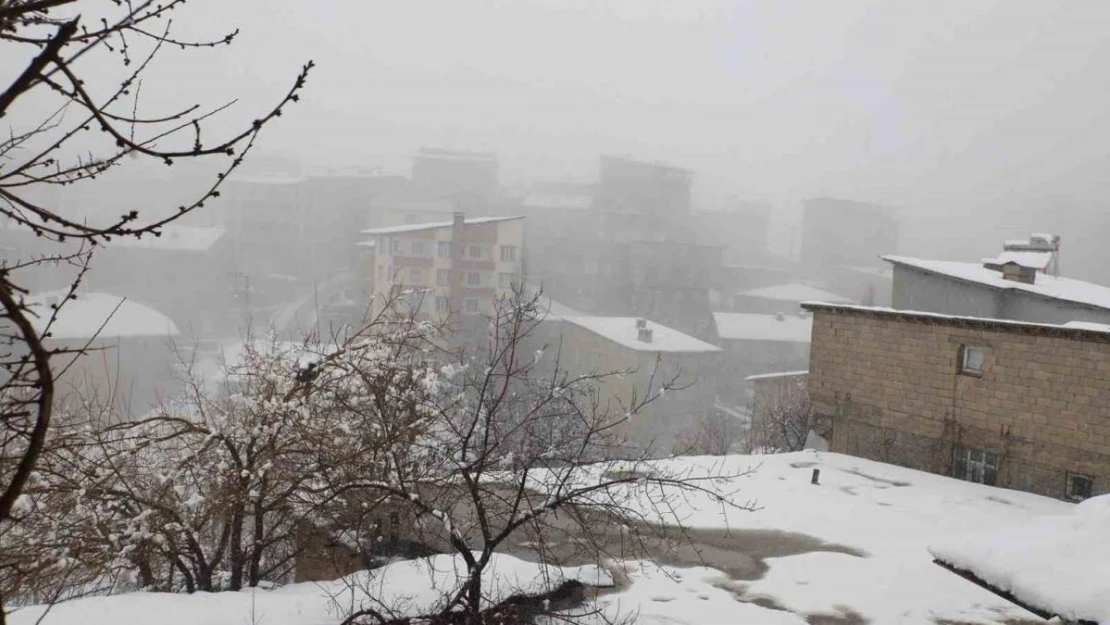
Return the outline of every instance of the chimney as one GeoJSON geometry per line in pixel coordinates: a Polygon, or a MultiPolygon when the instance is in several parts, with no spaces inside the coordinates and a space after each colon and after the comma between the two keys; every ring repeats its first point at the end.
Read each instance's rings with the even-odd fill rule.
{"type": "Polygon", "coordinates": [[[783,312],[776,312],[775,315],[777,321],[783,321],[785,320],[785,316],[783,312]]]}
{"type": "Polygon", "coordinates": [[[636,329],[643,329],[647,328],[647,320],[644,318],[636,318],[636,329]]]}
{"type": "Polygon", "coordinates": [[[453,214],[453,225],[457,227],[462,226],[465,222],[465,213],[462,211],[455,211],[453,214]]]}
{"type": "Polygon", "coordinates": [[[644,327],[638,329],[638,340],[642,342],[648,343],[652,342],[653,335],[653,331],[648,328],[644,327]]]}
{"type": "Polygon", "coordinates": [[[1034,284],[1036,279],[1036,269],[1023,266],[1015,262],[1009,262],[1002,265],[1002,277],[1006,280],[1027,284],[1034,284]]]}

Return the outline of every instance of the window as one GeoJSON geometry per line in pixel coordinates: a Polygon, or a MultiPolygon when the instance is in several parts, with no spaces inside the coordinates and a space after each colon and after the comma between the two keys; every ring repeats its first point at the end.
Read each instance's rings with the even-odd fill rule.
{"type": "Polygon", "coordinates": [[[411,243],[411,250],[412,256],[425,256],[425,242],[420,240],[412,240],[411,243]]]}
{"type": "Polygon", "coordinates": [[[467,282],[468,286],[481,286],[482,282],[482,277],[480,273],[476,272],[467,272],[467,282]]]}
{"type": "Polygon", "coordinates": [[[513,274],[509,273],[498,273],[498,279],[499,287],[503,289],[512,289],[513,274]]]}
{"type": "Polygon", "coordinates": [[[447,241],[439,241],[438,244],[438,256],[442,258],[449,258],[451,255],[451,243],[447,241]]]}
{"type": "Polygon", "coordinates": [[[424,268],[410,267],[408,270],[409,284],[414,285],[421,285],[424,281],[424,268]]]}
{"type": "Polygon", "coordinates": [[[994,485],[996,481],[999,461],[998,454],[980,449],[967,448],[957,450],[955,477],[968,481],[990,485],[994,485]]]}
{"type": "Polygon", "coordinates": [[[445,286],[449,285],[450,281],[450,274],[449,270],[441,269],[436,271],[436,284],[440,286],[445,286]]]}
{"type": "Polygon", "coordinates": [[[1090,476],[1068,472],[1067,477],[1065,497],[1071,501],[1081,501],[1091,497],[1093,492],[1093,480],[1090,476]]]}
{"type": "Polygon", "coordinates": [[[465,310],[467,313],[474,314],[478,313],[479,307],[477,299],[473,298],[467,298],[465,301],[465,310]]]}
{"type": "Polygon", "coordinates": [[[983,367],[985,358],[985,350],[981,347],[963,345],[961,351],[960,372],[975,375],[981,375],[983,371],[983,367]]]}
{"type": "Polygon", "coordinates": [[[466,252],[467,258],[474,259],[482,259],[482,246],[473,244],[467,246],[466,252]]]}
{"type": "Polygon", "coordinates": [[[444,297],[436,297],[436,313],[445,313],[449,312],[448,300],[444,297]]]}
{"type": "Polygon", "coordinates": [[[394,238],[390,240],[390,255],[396,255],[400,253],[401,243],[400,239],[394,238]]]}
{"type": "Polygon", "coordinates": [[[506,246],[502,245],[504,246],[500,246],[500,258],[502,262],[516,262],[516,246],[506,246]]]}

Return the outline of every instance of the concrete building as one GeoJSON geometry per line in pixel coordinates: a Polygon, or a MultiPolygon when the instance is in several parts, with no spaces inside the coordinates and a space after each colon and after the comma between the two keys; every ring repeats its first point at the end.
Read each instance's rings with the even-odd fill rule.
{"type": "Polygon", "coordinates": [[[362,252],[362,283],[370,310],[395,297],[403,289],[411,292],[403,298],[408,310],[430,318],[489,315],[498,299],[511,295],[513,286],[521,281],[524,252],[524,217],[492,217],[467,219],[462,213],[455,213],[452,221],[369,229],[361,232],[365,238],[359,245],[362,252]]]}
{"type": "Polygon", "coordinates": [[[928,260],[899,256],[883,256],[893,267],[893,292],[891,306],[896,309],[1041,323],[1059,324],[1080,321],[1110,324],[1110,288],[1082,281],[1049,275],[1011,261],[998,270],[976,263],[928,260]]]}
{"type": "Polygon", "coordinates": [[[801,254],[802,265],[812,271],[822,272],[831,268],[841,266],[869,266],[878,255],[897,253],[899,237],[898,221],[890,208],[870,203],[830,198],[815,198],[804,202],[801,254]]]}
{"type": "Polygon", "coordinates": [[[1110,327],[1081,322],[1053,325],[865,307],[807,304],[814,315],[809,381],[810,399],[816,411],[832,419],[831,450],[973,481],[1074,500],[1110,491],[1110,327]]]}
{"type": "Polygon", "coordinates": [[[660,385],[678,375],[680,385],[693,385],[688,388],[665,393],[620,427],[629,452],[649,450],[665,455],[669,452],[681,433],[695,427],[701,417],[713,411],[722,349],[676,330],[643,318],[563,315],[550,314],[546,322],[554,344],[561,350],[561,365],[572,376],[600,373],[631,372],[625,375],[607,377],[599,390],[600,405],[616,418],[621,418],[626,407],[634,397],[641,401],[650,393],[658,393],[660,385]]]}
{"type": "Polygon", "coordinates": [[[469,198],[476,200],[493,197],[497,192],[499,176],[499,163],[495,154],[487,152],[450,150],[433,148],[421,148],[413,157],[412,182],[417,189],[433,193],[442,197],[452,197],[462,200],[469,198]]]}
{"type": "Polygon", "coordinates": [[[721,386],[721,399],[734,406],[747,406],[750,398],[750,387],[744,382],[749,376],[771,372],[799,370],[806,368],[809,358],[812,316],[800,310],[793,313],[766,314],[713,312],[717,338],[715,342],[725,350],[721,364],[721,379],[729,381],[721,386]]]}

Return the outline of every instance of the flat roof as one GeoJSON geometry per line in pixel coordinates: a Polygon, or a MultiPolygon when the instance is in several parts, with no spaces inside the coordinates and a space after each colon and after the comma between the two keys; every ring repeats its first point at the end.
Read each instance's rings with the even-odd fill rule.
{"type": "Polygon", "coordinates": [[[546,192],[531,192],[522,201],[524,206],[540,208],[549,208],[588,209],[593,206],[594,194],[581,194],[546,192]]]}
{"type": "Polygon", "coordinates": [[[813,301],[850,302],[851,300],[827,291],[802,283],[787,283],[745,291],[737,294],[743,296],[790,302],[813,301]]]}
{"type": "Polygon", "coordinates": [[[713,312],[718,335],[721,339],[805,343],[809,343],[812,335],[812,315],[803,317],[796,313],[779,315],[769,314],[713,312]]]}
{"type": "Polygon", "coordinates": [[[1059,334],[1081,339],[1086,338],[1110,341],[1110,325],[1079,321],[1073,321],[1062,324],[1052,324],[979,317],[951,315],[924,311],[901,310],[892,308],[819,302],[802,302],[801,307],[808,311],[864,315],[893,318],[902,318],[913,321],[939,323],[951,325],[976,326],[1003,330],[1028,331],[1059,334]]]}
{"type": "Polygon", "coordinates": [[[638,339],[637,317],[567,316],[559,317],[562,321],[576,325],[630,349],[648,352],[694,352],[708,353],[722,351],[719,347],[712,345],[674,329],[648,320],[646,327],[652,331],[652,342],[645,342],[638,339]]]}
{"type": "Polygon", "coordinates": [[[808,370],[801,370],[799,371],[794,371],[770,373],[747,376],[744,380],[750,381],[788,377],[797,377],[810,374],[808,370]]]}
{"type": "MultiPolygon", "coordinates": [[[[450,227],[454,225],[453,221],[436,222],[417,224],[410,224],[377,228],[362,230],[362,234],[378,235],[383,234],[395,234],[441,228],[450,227]]],[[[524,219],[524,216],[509,216],[507,217],[491,217],[471,218],[465,219],[464,225],[475,225],[520,219],[524,219]]]]}
{"type": "Polygon", "coordinates": [[[1070,302],[1110,310],[1110,288],[1083,281],[1042,274],[1038,274],[1035,283],[1029,284],[1004,279],[1001,272],[989,269],[980,264],[963,262],[927,260],[908,257],[887,255],[880,257],[887,262],[953,278],[961,281],[978,284],[1000,290],[1010,289],[1025,292],[1045,298],[1070,302]]]}

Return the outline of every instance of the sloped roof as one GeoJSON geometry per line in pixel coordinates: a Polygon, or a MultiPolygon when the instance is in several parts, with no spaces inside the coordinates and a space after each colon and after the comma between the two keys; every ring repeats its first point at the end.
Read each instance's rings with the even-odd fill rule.
{"type": "Polygon", "coordinates": [[[719,338],[727,340],[741,340],[810,343],[812,334],[812,316],[802,316],[795,314],[772,315],[765,314],[713,312],[719,338]]]}
{"type": "Polygon", "coordinates": [[[888,256],[881,257],[886,261],[896,265],[901,265],[1001,290],[1009,289],[1023,291],[1046,298],[1076,303],[1110,310],[1110,288],[1083,281],[1042,274],[1038,274],[1034,285],[1004,279],[1001,272],[989,269],[980,264],[963,262],[927,260],[901,256],[888,256]]]}
{"type": "MultiPolygon", "coordinates": [[[[70,300],[62,307],[50,329],[51,338],[59,340],[102,338],[174,336],[179,333],[173,321],[153,308],[122,297],[103,293],[79,293],[76,300],[70,300]]],[[[67,294],[63,291],[30,295],[25,300],[37,316],[31,319],[32,324],[38,332],[45,330],[51,316],[50,304],[57,302],[67,294]]]]}
{"type": "Polygon", "coordinates": [[[651,343],[638,340],[637,317],[567,316],[563,316],[561,320],[583,328],[630,349],[648,352],[720,352],[720,348],[666,326],[647,320],[647,328],[652,331],[651,343]]]}
{"type": "Polygon", "coordinates": [[[984,258],[982,262],[998,265],[1002,265],[1010,262],[1014,262],[1025,267],[1034,268],[1043,271],[1047,269],[1053,258],[1053,252],[1027,251],[1004,251],[994,258],[984,258]]]}

